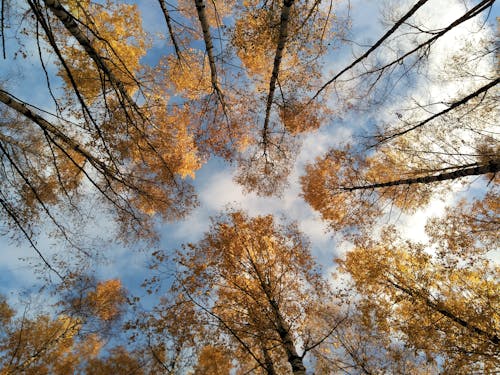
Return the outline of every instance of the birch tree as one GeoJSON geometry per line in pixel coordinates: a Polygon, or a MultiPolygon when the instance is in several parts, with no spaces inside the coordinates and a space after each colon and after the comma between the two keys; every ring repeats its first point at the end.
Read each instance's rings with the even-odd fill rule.
{"type": "MultiPolygon", "coordinates": [[[[207,340],[212,345],[221,344],[239,364],[241,372],[256,369],[261,373],[287,373],[304,374],[306,370],[304,359],[307,354],[314,356],[314,352],[335,330],[342,320],[340,312],[327,301],[334,298],[310,254],[307,241],[293,224],[279,225],[270,215],[250,218],[243,212],[231,211],[214,220],[211,228],[203,240],[196,244],[189,244],[178,254],[179,272],[169,293],[180,296],[180,309],[190,305],[199,317],[195,320],[186,319],[184,324],[192,325],[191,331],[199,331],[198,326],[209,326],[196,340],[207,340]],[[330,316],[329,325],[317,323],[322,316],[330,316]]],[[[167,311],[175,311],[174,305],[165,302],[157,311],[161,315],[162,307],[167,311]]],[[[159,262],[155,267],[161,269],[161,263],[166,259],[162,253],[157,253],[159,262]]],[[[172,323],[183,326],[183,322],[172,323]]]]}

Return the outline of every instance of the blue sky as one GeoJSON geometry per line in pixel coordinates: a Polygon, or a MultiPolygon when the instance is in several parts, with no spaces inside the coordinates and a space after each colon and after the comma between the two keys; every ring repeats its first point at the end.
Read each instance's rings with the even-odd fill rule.
{"type": "MultiPolygon", "coordinates": [[[[209,217],[215,215],[229,205],[247,210],[251,215],[273,214],[298,221],[300,229],[311,239],[313,253],[326,272],[332,269],[334,257],[341,256],[349,245],[336,243],[331,233],[326,232],[327,226],[311,208],[301,199],[298,178],[302,174],[304,165],[323,153],[330,147],[349,139],[362,128],[369,128],[375,123],[391,115],[391,109],[394,104],[389,101],[385,108],[380,108],[375,112],[352,112],[324,126],[318,132],[304,136],[302,149],[290,178],[290,184],[281,198],[261,198],[254,194],[244,194],[241,188],[233,182],[234,168],[219,159],[211,159],[197,174],[194,182],[201,205],[183,220],[175,223],[157,225],[162,240],[156,247],[167,250],[179,248],[181,244],[188,241],[195,242],[209,227],[209,217]]],[[[128,289],[135,294],[144,295],[139,285],[146,276],[149,255],[153,249],[144,249],[145,244],[138,244],[132,247],[102,242],[102,250],[107,262],[98,269],[102,278],[120,278],[128,289]]],[[[15,299],[18,292],[39,284],[29,263],[18,259],[35,256],[33,252],[25,243],[13,243],[6,235],[0,238],[0,293],[8,295],[15,299]]],[[[42,73],[39,66],[36,51],[26,59],[17,59],[15,65],[10,61],[0,61],[0,79],[17,71],[21,71],[22,79],[7,80],[7,84],[14,94],[43,106],[51,107],[42,73]]],[[[385,29],[378,21],[382,2],[354,0],[350,2],[352,22],[349,38],[364,44],[370,44],[381,36],[385,29]]],[[[423,236],[423,225],[427,216],[441,213],[446,202],[452,202],[455,197],[449,196],[444,201],[433,201],[431,205],[411,217],[400,216],[397,223],[407,235],[416,239],[423,236]]],[[[162,16],[151,0],[138,1],[144,20],[144,26],[148,31],[164,33],[165,27],[162,16]]],[[[422,9],[420,16],[438,22],[447,13],[451,18],[455,8],[444,3],[459,4],[463,2],[450,0],[446,1],[433,1],[422,9]]],[[[352,52],[349,47],[332,52],[325,67],[325,77],[330,76],[331,72],[342,67],[352,59],[352,52]]],[[[157,39],[145,60],[152,62],[167,50],[166,41],[157,39]]],[[[39,246],[49,252],[63,249],[43,235],[39,240],[39,246]]],[[[496,3],[491,19],[500,14],[496,3]]],[[[49,70],[52,74],[57,70],[52,65],[49,70]]],[[[363,49],[355,49],[358,54],[363,49]]],[[[402,88],[402,93],[409,88],[402,88]]]]}

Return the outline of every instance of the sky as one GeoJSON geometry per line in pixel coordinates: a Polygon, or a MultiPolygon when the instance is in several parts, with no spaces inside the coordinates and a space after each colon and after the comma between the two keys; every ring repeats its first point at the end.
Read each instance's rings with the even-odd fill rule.
{"type": "MultiPolygon", "coordinates": [[[[182,243],[198,241],[209,227],[209,218],[229,206],[244,209],[251,215],[272,214],[283,217],[289,221],[298,221],[300,230],[311,240],[313,254],[327,275],[334,270],[333,258],[342,256],[349,247],[347,243],[339,244],[317,213],[306,204],[300,195],[299,177],[303,174],[304,166],[322,154],[330,147],[349,140],[361,129],[369,128],[374,123],[381,122],[393,115],[395,106],[402,104],[389,101],[386,105],[375,112],[353,112],[325,125],[317,131],[303,137],[301,150],[289,180],[289,185],[280,198],[262,198],[253,193],[247,194],[233,180],[235,169],[219,159],[212,159],[198,171],[194,183],[201,204],[184,219],[176,223],[159,224],[160,243],[154,247],[166,250],[178,249],[182,243]]],[[[110,242],[103,242],[103,255],[108,262],[99,266],[98,274],[103,278],[120,278],[127,289],[134,294],[145,295],[139,286],[148,273],[147,266],[152,249],[144,249],[144,243],[131,247],[110,242]]],[[[24,243],[16,243],[3,236],[0,240],[0,293],[14,300],[26,289],[37,290],[40,284],[33,272],[33,266],[20,258],[34,257],[34,252],[24,243]]],[[[352,0],[350,4],[352,25],[348,37],[364,45],[369,45],[380,37],[387,27],[380,23],[380,9],[391,2],[352,0]]],[[[17,59],[19,65],[15,66],[0,62],[0,79],[17,71],[21,72],[27,85],[18,85],[11,81],[7,83],[16,95],[42,105],[49,106],[45,84],[38,66],[38,57],[35,53],[26,59],[17,59]]],[[[408,238],[416,240],[425,240],[424,226],[426,218],[442,214],[446,205],[456,200],[458,195],[469,192],[460,192],[457,186],[457,194],[450,194],[442,200],[433,200],[430,205],[411,216],[403,215],[391,218],[408,238]]],[[[461,1],[448,0],[444,1],[433,1],[424,7],[418,15],[430,23],[444,23],[455,16],[460,8],[461,1]]],[[[152,0],[137,1],[142,13],[145,28],[153,32],[164,29],[164,21],[160,12],[151,6],[152,0]]],[[[324,71],[326,77],[352,60],[353,51],[349,48],[336,50],[330,55],[324,71]]],[[[438,46],[439,51],[431,65],[439,66],[439,59],[446,56],[447,48],[456,48],[469,34],[465,29],[438,46]]],[[[426,93],[418,93],[419,81],[414,86],[403,90],[411,90],[414,97],[430,94],[434,95],[453,94],[457,88],[452,85],[445,87],[431,83],[426,86],[426,93]]],[[[167,46],[165,40],[155,39],[154,45],[144,61],[155,61],[167,46]]],[[[46,236],[42,236],[37,243],[48,252],[57,252],[61,248],[46,236]]],[[[498,3],[490,19],[500,15],[498,3]]],[[[53,66],[48,69],[53,75],[57,68],[53,66]]],[[[105,236],[103,228],[96,235],[105,236]]],[[[101,223],[96,223],[96,231],[101,227],[101,223]]],[[[400,0],[392,3],[403,4],[400,0]]],[[[361,46],[355,53],[362,51],[361,46]]]]}

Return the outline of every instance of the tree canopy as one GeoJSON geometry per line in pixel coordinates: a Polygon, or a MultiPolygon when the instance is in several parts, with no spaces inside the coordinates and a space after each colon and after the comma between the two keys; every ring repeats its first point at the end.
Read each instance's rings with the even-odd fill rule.
{"type": "Polygon", "coordinates": [[[1,60],[0,87],[0,246],[7,239],[20,249],[30,248],[39,291],[14,300],[0,288],[0,373],[189,374],[422,373],[495,373],[500,364],[498,172],[500,168],[499,92],[498,7],[494,0],[446,0],[446,12],[437,0],[390,1],[376,6],[366,1],[230,0],[125,1],[119,0],[2,0],[0,7],[1,60]],[[128,274],[103,275],[109,248],[121,248],[128,274]],[[139,258],[148,265],[138,275],[131,259],[134,245],[146,249],[139,258]],[[381,10],[381,25],[363,13],[381,10]],[[230,202],[229,188],[237,192],[240,202],[230,202]],[[182,236],[175,232],[175,224],[189,227],[182,236]],[[319,237],[329,244],[320,250],[315,242],[319,237]],[[47,296],[45,307],[33,295],[47,296]],[[324,223],[325,234],[315,230],[324,223]]]}

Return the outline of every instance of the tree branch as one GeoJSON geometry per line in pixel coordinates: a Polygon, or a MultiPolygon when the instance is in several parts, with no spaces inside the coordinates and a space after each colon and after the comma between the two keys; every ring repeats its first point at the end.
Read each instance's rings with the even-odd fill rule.
{"type": "Polygon", "coordinates": [[[463,98],[452,103],[449,107],[444,110],[439,112],[416,124],[406,129],[392,134],[388,136],[377,136],[378,141],[376,144],[376,146],[389,140],[405,134],[418,128],[423,126],[433,120],[451,111],[456,108],[465,104],[469,101],[486,92],[497,85],[500,81],[500,77],[499,77],[487,84],[479,88],[479,89],[463,98]]]}
{"type": "Polygon", "coordinates": [[[205,5],[203,0],[194,0],[198,16],[202,29],[206,51],[208,57],[211,75],[211,80],[212,86],[216,93],[222,106],[224,112],[227,117],[226,106],[224,96],[218,84],[217,79],[217,74],[214,55],[213,52],[214,48],[212,39],[210,31],[210,27],[205,9],[205,5]]]}
{"type": "Polygon", "coordinates": [[[365,59],[375,50],[387,39],[408,19],[421,7],[429,0],[420,0],[402,17],[394,24],[392,28],[388,31],[374,44],[361,56],[354,61],[349,65],[343,69],[321,87],[310,100],[308,104],[317,98],[320,94],[323,91],[331,84],[336,81],[339,77],[365,59]]]}
{"type": "Polygon", "coordinates": [[[387,277],[387,281],[394,287],[411,296],[415,298],[421,299],[427,306],[452,320],[452,321],[465,328],[477,334],[486,338],[494,344],[499,345],[500,343],[500,339],[498,335],[487,332],[480,328],[472,324],[457,316],[439,303],[434,302],[420,292],[404,286],[400,285],[396,282],[393,281],[387,277]]]}
{"type": "Polygon", "coordinates": [[[170,16],[165,0],[158,0],[159,3],[163,13],[167,26],[170,38],[174,47],[175,53],[179,62],[181,59],[181,54],[179,46],[175,37],[172,25],[170,16]]]}

